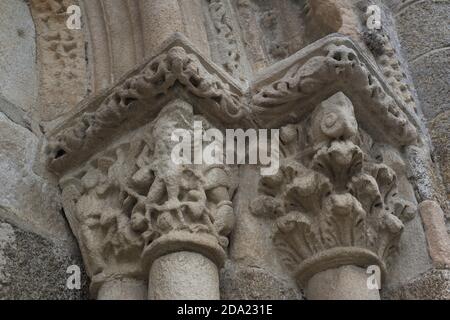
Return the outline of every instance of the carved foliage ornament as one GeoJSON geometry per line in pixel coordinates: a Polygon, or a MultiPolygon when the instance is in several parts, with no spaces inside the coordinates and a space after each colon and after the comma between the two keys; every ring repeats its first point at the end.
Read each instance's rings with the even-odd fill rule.
{"type": "Polygon", "coordinates": [[[405,222],[412,218],[416,210],[415,205],[400,198],[398,194],[396,176],[393,170],[384,164],[375,162],[368,152],[364,152],[362,148],[363,140],[355,118],[352,103],[343,93],[338,93],[320,104],[311,116],[307,143],[301,138],[300,127],[292,125],[284,127],[281,132],[284,156],[282,160],[279,173],[275,176],[261,178],[260,191],[263,194],[250,205],[253,213],[260,216],[271,216],[276,218],[277,230],[274,236],[274,244],[282,254],[284,262],[295,274],[299,282],[303,285],[315,273],[328,269],[350,264],[361,266],[378,265],[386,273],[386,265],[397,247],[405,222]]]}

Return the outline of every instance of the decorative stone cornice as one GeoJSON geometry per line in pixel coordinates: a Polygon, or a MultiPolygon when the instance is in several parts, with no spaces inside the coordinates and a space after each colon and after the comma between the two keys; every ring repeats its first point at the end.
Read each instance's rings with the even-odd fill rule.
{"type": "Polygon", "coordinates": [[[151,121],[168,101],[177,97],[185,97],[189,100],[195,99],[196,105],[203,113],[219,119],[221,123],[233,125],[237,122],[245,123],[245,115],[248,111],[239,88],[230,77],[218,67],[204,59],[183,36],[176,34],[173,38],[168,40],[161,53],[148,62],[132,71],[127,75],[115,86],[104,94],[86,102],[79,111],[68,119],[51,133],[51,137],[47,152],[49,156],[49,167],[58,172],[64,171],[67,166],[80,163],[84,159],[93,154],[97,147],[109,142],[123,130],[131,130],[151,121]]]}
{"type": "Polygon", "coordinates": [[[170,134],[177,129],[191,130],[195,119],[217,128],[265,128],[282,127],[283,156],[279,174],[261,179],[262,197],[252,205],[255,215],[276,214],[278,227],[274,242],[285,255],[286,262],[294,267],[300,283],[322,268],[351,263],[358,265],[378,264],[384,269],[391,252],[395,248],[405,220],[413,213],[413,205],[399,199],[396,193],[396,175],[390,168],[373,160],[367,147],[371,136],[379,137],[378,142],[401,146],[416,141],[415,118],[404,107],[368,60],[349,39],[336,35],[323,39],[272,67],[257,78],[246,92],[225,72],[204,58],[182,37],[177,35],[164,45],[160,53],[125,76],[117,85],[83,104],[50,133],[47,151],[49,168],[59,175],[67,217],[80,245],[94,293],[107,280],[124,278],[145,279],[153,262],[164,255],[184,250],[199,253],[220,267],[224,262],[230,234],[234,223],[232,197],[237,179],[234,170],[230,166],[175,165],[170,158],[174,145],[170,134]],[[302,128],[309,128],[309,141],[299,141],[298,128],[290,123],[300,123],[302,128]]]}
{"type": "Polygon", "coordinates": [[[170,138],[173,131],[180,128],[189,129],[194,120],[193,106],[182,100],[176,100],[167,105],[152,123],[143,127],[97,154],[84,164],[64,176],[60,181],[66,215],[80,245],[88,273],[92,280],[91,288],[94,296],[99,288],[105,281],[122,278],[145,279],[153,262],[160,257],[174,252],[187,251],[201,253],[220,267],[225,261],[229,235],[234,225],[234,215],[231,198],[235,188],[234,170],[224,165],[186,165],[178,166],[171,161],[171,151],[174,145],[170,138]]]}
{"type": "Polygon", "coordinates": [[[399,239],[405,223],[413,217],[416,210],[415,205],[398,197],[396,172],[372,158],[370,150],[372,143],[369,136],[358,127],[352,103],[341,91],[320,104],[306,122],[301,125],[290,125],[283,127],[280,135],[282,143],[283,156],[278,174],[270,177],[262,177],[260,185],[261,196],[251,204],[251,210],[256,215],[276,218],[277,230],[274,236],[275,245],[281,253],[285,263],[303,286],[316,273],[332,268],[348,265],[362,266],[377,265],[386,273],[388,261],[397,248],[399,239]]]}
{"type": "Polygon", "coordinates": [[[413,143],[417,138],[416,117],[393,92],[377,69],[355,44],[347,38],[333,35],[325,38],[313,44],[287,59],[269,68],[256,78],[252,86],[252,111],[261,126],[277,127],[286,123],[291,123],[299,120],[312,110],[316,105],[336,92],[343,92],[353,101],[358,119],[365,128],[393,145],[404,145],[413,143]]]}

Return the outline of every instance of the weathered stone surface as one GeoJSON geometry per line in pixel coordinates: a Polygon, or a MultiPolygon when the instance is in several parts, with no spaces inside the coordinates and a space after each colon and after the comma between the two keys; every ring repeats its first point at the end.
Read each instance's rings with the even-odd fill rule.
{"type": "MultiPolygon", "coordinates": [[[[438,202],[444,207],[448,217],[448,204],[445,198],[445,193],[449,188],[447,163],[446,158],[448,153],[448,149],[446,136],[449,129],[448,117],[446,115],[450,107],[449,101],[450,91],[450,71],[448,62],[450,57],[449,45],[450,41],[450,30],[447,22],[450,18],[450,1],[446,0],[441,1],[428,0],[424,1],[387,1],[395,4],[396,23],[399,39],[410,70],[423,113],[427,120],[434,147],[435,157],[441,170],[427,169],[428,175],[434,182],[427,187],[436,191],[441,188],[446,190],[435,192],[432,197],[427,197],[423,199],[434,199],[439,198],[438,202]],[[442,174],[444,185],[442,184],[440,174],[442,174]]],[[[423,190],[423,186],[418,180],[418,188],[423,190]]]]}
{"type": "Polygon", "coordinates": [[[30,122],[30,119],[23,110],[19,107],[14,105],[8,101],[3,97],[0,94],[0,113],[2,113],[9,119],[13,122],[25,128],[30,129],[31,129],[32,126],[30,122]]]}
{"type": "Polygon", "coordinates": [[[11,259],[7,257],[5,252],[6,248],[10,246],[14,246],[15,238],[14,230],[12,226],[7,223],[1,222],[0,225],[0,299],[6,297],[5,291],[7,287],[10,283],[10,274],[5,270],[11,263],[11,259]]]}
{"type": "Polygon", "coordinates": [[[143,24],[145,49],[147,56],[155,54],[155,49],[161,45],[164,40],[174,32],[180,32],[186,34],[189,39],[204,53],[209,55],[209,47],[207,44],[207,37],[205,28],[203,22],[203,17],[202,10],[200,9],[198,0],[191,1],[190,5],[186,5],[174,0],[158,0],[150,1],[140,0],[140,7],[142,11],[142,20],[143,24]],[[184,21],[190,21],[188,24],[184,21]]]}
{"type": "Polygon", "coordinates": [[[229,260],[221,273],[220,284],[221,299],[238,300],[299,300],[303,299],[301,290],[292,285],[290,279],[282,278],[268,270],[255,266],[246,266],[229,260]]]}
{"type": "Polygon", "coordinates": [[[216,264],[204,256],[198,253],[183,251],[185,252],[176,252],[164,256],[156,260],[153,264],[150,270],[149,281],[149,299],[154,300],[220,300],[219,283],[219,276],[216,264]]]}
{"type": "Polygon", "coordinates": [[[30,8],[36,28],[36,35],[37,63],[39,70],[39,108],[34,115],[35,118],[46,122],[51,121],[68,112],[82,99],[87,92],[88,84],[86,53],[83,30],[69,29],[66,24],[69,17],[66,9],[71,5],[79,5],[79,1],[67,0],[29,0],[30,8]]]}
{"type": "Polygon", "coordinates": [[[365,269],[353,266],[344,266],[339,268],[331,269],[318,273],[311,278],[308,284],[306,291],[309,300],[380,300],[379,290],[376,288],[369,289],[367,285],[369,275],[367,274],[365,269]]]}
{"type": "Polygon", "coordinates": [[[0,113],[0,182],[1,186],[0,191],[0,217],[12,220],[18,224],[24,223],[26,225],[32,226],[38,233],[45,234],[61,238],[66,238],[68,234],[68,230],[67,225],[60,211],[61,207],[59,197],[59,192],[56,185],[35,174],[32,168],[35,157],[38,151],[38,139],[33,133],[9,120],[3,113],[0,113]]]}
{"type": "MultiPolygon", "coordinates": [[[[426,55],[427,60],[431,60],[428,54],[433,50],[444,48],[449,46],[450,42],[450,33],[448,27],[448,21],[450,21],[450,1],[446,0],[442,1],[436,0],[427,0],[423,1],[410,1],[409,5],[404,6],[396,15],[396,21],[398,33],[407,59],[410,63],[422,55],[426,55]]],[[[416,89],[421,89],[419,84],[416,89]]]]}
{"type": "MultiPolygon", "coordinates": [[[[447,198],[434,160],[438,160],[447,181],[449,68],[448,30],[439,26],[448,19],[450,1],[350,0],[196,0],[188,1],[166,0],[10,0],[0,15],[0,39],[15,45],[0,52],[0,94],[0,298],[87,298],[88,276],[91,299],[304,299],[379,299],[378,290],[368,291],[366,267],[378,265],[383,278],[382,291],[384,298],[448,297],[448,272],[434,269],[447,267],[450,247],[440,208],[447,210],[447,198]],[[175,145],[171,134],[182,128],[191,135],[194,120],[220,133],[229,128],[280,129],[279,145],[278,173],[269,177],[259,173],[260,167],[238,167],[228,164],[177,165],[171,155],[175,145]],[[67,266],[84,264],[82,291],[66,290],[67,266]],[[369,3],[382,6],[382,30],[370,32],[365,11],[369,3]],[[66,25],[68,5],[82,6],[82,30],[69,30],[66,25]],[[411,70],[436,149],[433,157],[413,84],[407,79],[411,70]],[[16,30],[16,26],[32,22],[25,2],[29,5],[37,29],[16,30]],[[417,214],[416,203],[433,198],[440,204],[422,203],[422,218],[417,214]],[[36,99],[35,68],[39,69],[39,93],[36,99]],[[403,49],[399,44],[393,16],[397,18],[403,49]],[[97,95],[77,104],[90,91],[97,95]],[[30,78],[23,94],[25,73],[30,78]],[[64,213],[76,238],[70,235],[64,213]],[[57,175],[64,211],[61,207],[57,179],[57,175]],[[36,37],[37,55],[32,44],[36,37]]],[[[279,138],[274,132],[271,143],[279,138]]]]}
{"type": "Polygon", "coordinates": [[[427,147],[422,147],[412,146],[405,149],[406,150],[409,171],[410,175],[409,178],[413,183],[417,195],[417,199],[419,202],[427,200],[435,200],[442,206],[446,204],[445,188],[442,183],[442,180],[438,169],[432,159],[430,151],[427,147]]]}
{"type": "Polygon", "coordinates": [[[450,268],[450,237],[447,231],[444,218],[444,215],[438,203],[431,201],[424,201],[419,206],[419,208],[424,226],[427,239],[429,252],[434,264],[435,268],[450,268]]]}
{"type": "Polygon", "coordinates": [[[432,119],[442,112],[450,110],[450,103],[449,99],[450,93],[450,66],[448,62],[450,59],[450,49],[433,52],[410,63],[411,72],[414,80],[421,103],[423,112],[427,119],[431,120],[432,119]]]}
{"type": "Polygon", "coordinates": [[[439,164],[442,176],[445,183],[447,195],[447,199],[450,199],[450,110],[443,112],[428,122],[429,129],[431,138],[433,143],[435,159],[439,164]]]}
{"type": "Polygon", "coordinates": [[[382,291],[382,298],[388,300],[450,300],[450,270],[445,270],[434,269],[423,274],[406,284],[391,290],[382,291]]]}
{"type": "Polygon", "coordinates": [[[420,216],[417,214],[412,221],[407,224],[400,240],[399,248],[391,264],[386,280],[383,285],[387,287],[394,287],[400,284],[407,282],[432,268],[432,264],[427,249],[427,243],[420,216]]]}
{"type": "Polygon", "coordinates": [[[68,266],[77,265],[83,270],[83,264],[74,240],[63,242],[49,240],[33,233],[25,231],[9,224],[0,219],[0,299],[88,299],[87,288],[88,279],[85,273],[81,273],[81,290],[69,290],[66,285],[67,280],[70,275],[66,273],[68,266]]]}
{"type": "Polygon", "coordinates": [[[24,0],[11,0],[9,1],[2,1],[0,13],[0,43],[2,43],[2,48],[0,51],[0,86],[1,90],[0,94],[13,104],[18,106],[26,112],[31,111],[35,106],[35,101],[37,97],[37,77],[35,35],[35,30],[28,6],[24,0]]]}
{"type": "Polygon", "coordinates": [[[131,279],[123,278],[125,279],[113,279],[109,281],[104,283],[99,290],[97,296],[97,300],[146,300],[148,296],[148,286],[146,281],[131,279]]]}
{"type": "Polygon", "coordinates": [[[389,9],[393,11],[394,12],[396,12],[398,7],[400,4],[405,2],[405,0],[382,0],[382,1],[385,5],[389,7],[389,9]]]}

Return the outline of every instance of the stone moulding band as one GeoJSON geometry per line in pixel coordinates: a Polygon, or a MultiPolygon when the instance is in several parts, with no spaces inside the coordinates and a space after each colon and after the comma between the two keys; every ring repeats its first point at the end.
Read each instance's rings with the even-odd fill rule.
{"type": "MultiPolygon", "coordinates": [[[[189,129],[189,123],[202,116],[214,128],[281,128],[310,119],[314,125],[311,132],[316,154],[312,160],[318,163],[312,167],[330,180],[327,185],[333,193],[322,197],[324,209],[311,208],[312,212],[329,222],[346,211],[356,226],[354,248],[345,236],[343,242],[330,245],[332,235],[316,254],[309,256],[301,255],[292,265],[297,281],[303,286],[315,273],[347,265],[365,267],[376,264],[386,274],[385,258],[368,249],[378,245],[381,249],[397,239],[404,225],[395,215],[402,204],[393,200],[392,212],[384,213],[384,208],[366,208],[346,189],[364,178],[372,182],[368,202],[381,197],[378,186],[393,183],[395,177],[388,168],[377,168],[375,176],[369,176],[371,166],[362,167],[363,153],[357,144],[362,134],[379,137],[377,142],[399,147],[417,142],[416,119],[394,95],[384,79],[356,45],[346,37],[334,35],[320,40],[270,68],[245,91],[219,68],[204,58],[183,38],[172,39],[159,54],[131,72],[107,92],[82,105],[84,109],[77,111],[50,134],[47,152],[49,169],[58,174],[62,184],[73,174],[86,190],[64,204],[80,219],[74,231],[90,259],[94,294],[105,281],[130,278],[139,280],[148,275],[153,263],[158,259],[169,254],[186,251],[201,254],[220,268],[224,265],[230,234],[234,226],[234,211],[232,207],[232,173],[224,168],[184,168],[174,164],[169,155],[173,149],[168,133],[180,128],[189,129]],[[360,224],[372,210],[383,223],[360,224]],[[387,231],[388,238],[378,242],[366,236],[387,231]],[[350,160],[337,164],[335,156],[350,160]],[[334,175],[336,170],[350,175],[334,175]],[[313,111],[319,104],[321,112],[313,111]],[[355,181],[356,172],[361,179],[355,181]]],[[[306,189],[321,195],[322,189],[305,183],[300,174],[289,194],[299,198],[306,189]]],[[[306,174],[312,170],[308,165],[302,172],[300,163],[296,163],[294,172],[306,174]]],[[[295,143],[287,128],[285,143],[295,143]]],[[[295,242],[290,248],[296,258],[298,246],[295,242]]],[[[329,234],[332,230],[324,227],[319,230],[329,234]]],[[[286,178],[293,177],[286,166],[286,178]]],[[[297,240],[296,232],[287,236],[297,240]]]]}
{"type": "Polygon", "coordinates": [[[105,283],[118,280],[118,281],[123,280],[142,281],[145,283],[146,279],[140,279],[140,275],[121,275],[117,274],[111,275],[106,275],[102,273],[101,273],[92,277],[89,288],[89,293],[91,297],[97,297],[99,292],[101,288],[105,283]]]}
{"type": "Polygon", "coordinates": [[[376,265],[381,269],[382,275],[382,279],[384,279],[387,273],[387,269],[385,263],[381,261],[377,255],[371,251],[367,249],[355,247],[337,247],[339,248],[334,248],[323,251],[303,261],[294,272],[294,275],[300,285],[305,287],[309,280],[316,274],[330,269],[337,268],[348,265],[353,265],[365,268],[372,265],[376,265]]]}
{"type": "Polygon", "coordinates": [[[142,254],[142,264],[148,269],[150,268],[154,261],[161,257],[175,252],[186,251],[198,253],[203,255],[208,258],[220,268],[223,267],[226,258],[226,254],[224,250],[217,242],[216,238],[210,235],[204,234],[195,234],[184,231],[173,231],[173,232],[166,234],[155,240],[145,247],[142,254]]]}
{"type": "Polygon", "coordinates": [[[417,139],[417,118],[405,108],[384,82],[383,78],[353,42],[344,36],[334,35],[318,41],[271,67],[254,81],[251,89],[245,90],[224,74],[220,68],[201,56],[188,41],[178,35],[165,46],[163,51],[148,62],[137,68],[110,90],[106,96],[101,96],[81,105],[85,111],[78,112],[62,122],[50,135],[46,150],[49,168],[60,174],[82,162],[106,144],[124,128],[132,128],[133,119],[140,119],[136,123],[151,122],[170,97],[176,95],[194,99],[202,113],[233,127],[247,128],[252,127],[275,127],[290,122],[289,113],[305,114],[314,105],[340,91],[345,92],[354,103],[362,123],[389,143],[400,146],[412,143],[417,139]]]}

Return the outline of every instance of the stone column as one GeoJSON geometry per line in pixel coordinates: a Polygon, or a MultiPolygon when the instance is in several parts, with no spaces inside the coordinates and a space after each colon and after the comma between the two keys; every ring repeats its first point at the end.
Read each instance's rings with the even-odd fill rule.
{"type": "Polygon", "coordinates": [[[306,295],[309,300],[380,300],[380,295],[378,289],[369,289],[367,285],[368,274],[367,274],[365,269],[355,266],[349,265],[320,272],[314,275],[308,282],[306,289],[306,295]]]}
{"type": "Polygon", "coordinates": [[[381,287],[381,279],[385,277],[387,260],[398,247],[398,242],[404,227],[404,223],[412,218],[416,210],[414,205],[398,196],[397,179],[394,171],[384,164],[375,162],[358,144],[361,139],[352,103],[341,91],[318,105],[311,116],[310,122],[306,124],[310,133],[311,145],[307,145],[307,150],[312,150],[311,163],[301,163],[296,160],[303,151],[297,148],[300,144],[296,126],[290,125],[282,128],[280,135],[284,145],[284,150],[288,150],[279,172],[275,177],[264,177],[261,181],[261,189],[265,195],[258,197],[252,204],[252,211],[258,215],[272,214],[276,216],[277,231],[274,236],[274,243],[287,267],[291,270],[300,287],[304,288],[308,299],[345,299],[374,300],[381,299],[378,290],[371,287],[373,283],[369,277],[376,277],[376,288],[381,287]],[[375,266],[379,274],[366,274],[366,267],[375,266]]]}

